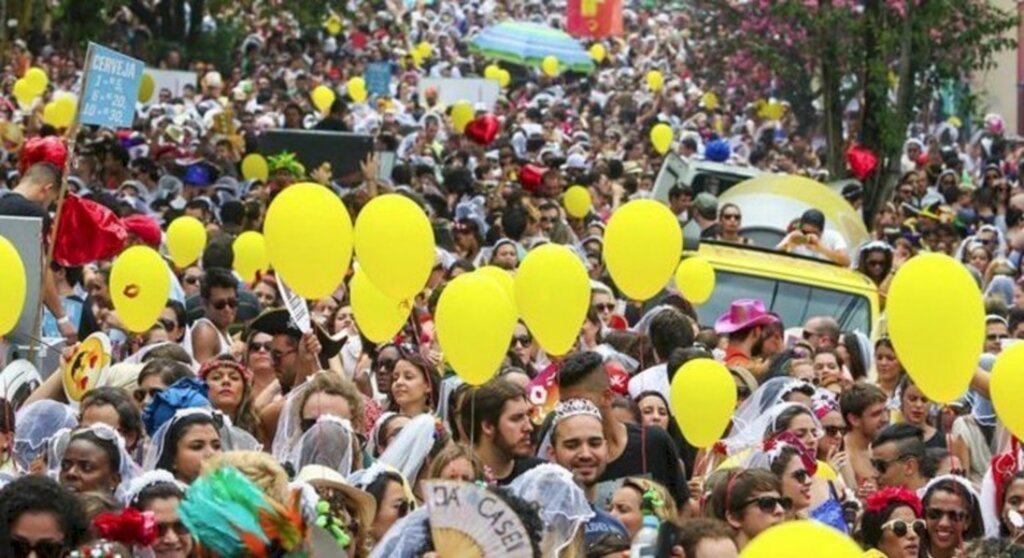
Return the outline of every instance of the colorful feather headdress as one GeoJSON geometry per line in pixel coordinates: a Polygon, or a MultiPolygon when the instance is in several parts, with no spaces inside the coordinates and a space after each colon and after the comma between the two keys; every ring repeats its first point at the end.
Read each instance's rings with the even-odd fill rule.
{"type": "Polygon", "coordinates": [[[267,157],[268,169],[270,173],[280,170],[285,170],[297,178],[301,178],[305,176],[306,170],[304,166],[297,158],[296,153],[286,152],[282,152],[273,156],[267,157]]]}

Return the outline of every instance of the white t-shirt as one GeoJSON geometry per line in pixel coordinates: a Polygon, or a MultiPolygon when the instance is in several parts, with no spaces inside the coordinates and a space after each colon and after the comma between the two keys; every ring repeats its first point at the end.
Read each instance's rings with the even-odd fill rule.
{"type": "MultiPolygon", "coordinates": [[[[833,251],[847,251],[848,247],[842,235],[833,230],[824,230],[820,237],[819,241],[821,245],[833,251]]],[[[829,259],[823,255],[810,249],[805,245],[800,245],[791,250],[792,253],[800,255],[825,260],[829,259]]]]}

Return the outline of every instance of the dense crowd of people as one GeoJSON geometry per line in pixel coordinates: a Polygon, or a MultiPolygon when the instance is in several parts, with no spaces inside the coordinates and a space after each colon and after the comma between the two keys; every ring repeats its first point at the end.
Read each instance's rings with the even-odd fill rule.
{"type": "MultiPolygon", "coordinates": [[[[204,15],[204,29],[235,23],[248,31],[228,73],[171,48],[152,65],[195,72],[199,82],[176,93],[164,88],[138,105],[132,130],[79,129],[70,162],[61,131],[44,122],[44,101],[59,90],[74,90],[82,69],[81,53],[17,41],[4,73],[7,89],[28,66],[44,68],[51,83],[43,98],[26,107],[9,95],[0,107],[5,154],[0,216],[40,217],[48,228],[63,188],[108,210],[128,234],[124,244],[166,250],[166,227],[182,214],[200,219],[210,239],[197,262],[180,269],[168,259],[172,293],[158,321],[142,335],[127,332],[113,304],[110,256],[78,266],[50,261],[40,285],[45,311],[38,338],[66,338],[65,360],[90,333],[103,332],[110,339],[112,363],[79,397],[70,397],[59,369],[26,397],[0,399],[0,556],[107,556],[456,556],[437,519],[447,513],[435,492],[444,480],[473,483],[513,516],[527,556],[624,557],[656,529],[658,556],[735,557],[764,531],[788,521],[812,520],[849,536],[871,555],[889,558],[1011,556],[1024,550],[1024,454],[994,413],[983,371],[960,400],[940,406],[915,385],[885,331],[844,331],[832,315],[811,316],[805,323],[786,323],[766,306],[767,293],[749,292],[713,323],[702,322],[690,302],[670,288],[645,305],[627,299],[605,268],[603,236],[608,219],[626,202],[649,197],[663,158],[647,140],[652,125],[669,124],[678,156],[825,179],[821,142],[796,134],[792,114],[773,120],[749,106],[735,106],[725,84],[696,82],[688,70],[686,12],[626,6],[623,37],[600,42],[608,52],[593,74],[544,75],[539,69],[503,63],[512,78],[494,106],[474,106],[476,116],[493,115],[500,126],[491,142],[468,141],[432,90],[416,91],[422,77],[480,77],[492,60],[468,50],[468,40],[488,25],[511,18],[564,27],[564,2],[435,1],[408,6],[360,2],[340,19],[340,32],[303,28],[286,8],[267,13],[263,4],[204,15]],[[286,307],[273,270],[247,282],[234,271],[233,240],[244,231],[260,231],[269,205],[279,193],[299,181],[320,183],[339,195],[354,220],[371,199],[388,192],[408,197],[429,216],[437,246],[434,268],[403,329],[390,343],[372,343],[359,333],[347,279],[330,297],[308,301],[313,330],[304,334],[286,307]],[[571,247],[587,268],[592,287],[589,311],[573,350],[566,356],[547,355],[523,321],[517,324],[500,370],[482,386],[468,386],[446,363],[433,326],[439,295],[453,278],[490,264],[513,274],[531,250],[548,242],[571,247]],[[361,177],[334,177],[330,167],[304,168],[292,152],[268,154],[268,179],[245,178],[240,164],[266,130],[281,128],[372,134],[377,151],[396,153],[388,173],[377,154],[361,162],[361,177]],[[713,448],[696,448],[675,421],[669,385],[682,365],[702,357],[723,362],[735,381],[737,404],[730,426],[713,448]],[[345,84],[375,61],[391,65],[390,91],[356,103],[345,84]],[[561,198],[571,184],[587,188],[593,205],[583,219],[567,214],[561,198]],[[316,110],[310,93],[323,84],[337,94],[326,113],[316,110]],[[552,376],[558,401],[548,410],[533,393],[552,376]],[[651,69],[665,73],[664,87],[655,93],[639,85],[651,69]],[[428,57],[414,52],[422,42],[433,46],[428,57]]],[[[919,253],[942,252],[962,263],[983,291],[987,316],[982,370],[990,370],[997,354],[1024,336],[1024,195],[1018,158],[999,117],[991,114],[973,136],[952,124],[911,130],[896,190],[869,221],[870,243],[850,247],[815,208],[802,213],[775,249],[853,269],[871,280],[882,304],[897,269],[919,253]]],[[[670,210],[706,241],[744,245],[742,207],[679,183],[669,193],[670,210]]],[[[127,7],[110,21],[118,36],[109,45],[130,54],[146,51],[152,23],[127,7]]],[[[865,188],[852,181],[841,192],[855,210],[864,212],[865,188]]],[[[486,521],[462,515],[468,533],[486,521]]]]}

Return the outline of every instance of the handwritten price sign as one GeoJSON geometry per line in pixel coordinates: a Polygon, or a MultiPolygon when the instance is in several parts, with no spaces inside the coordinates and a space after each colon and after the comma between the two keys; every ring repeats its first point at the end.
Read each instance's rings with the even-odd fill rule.
{"type": "Polygon", "coordinates": [[[113,50],[94,43],[89,43],[81,103],[78,113],[80,123],[112,128],[126,128],[131,127],[134,115],[134,111],[144,67],[144,63],[113,50]]]}

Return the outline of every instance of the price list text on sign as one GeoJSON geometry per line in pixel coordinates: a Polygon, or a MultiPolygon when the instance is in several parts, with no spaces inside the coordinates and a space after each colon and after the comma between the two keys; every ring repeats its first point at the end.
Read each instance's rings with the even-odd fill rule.
{"type": "Polygon", "coordinates": [[[83,87],[78,114],[80,123],[112,128],[128,128],[132,125],[137,97],[144,68],[144,63],[98,44],[90,43],[88,48],[85,74],[83,78],[83,87]]]}

